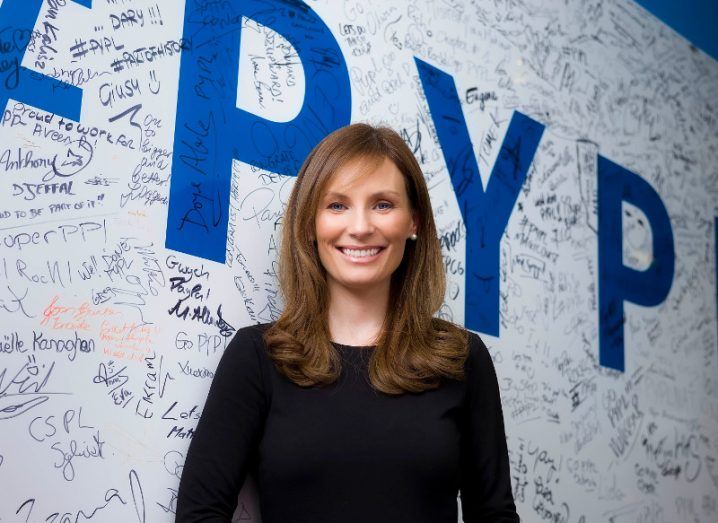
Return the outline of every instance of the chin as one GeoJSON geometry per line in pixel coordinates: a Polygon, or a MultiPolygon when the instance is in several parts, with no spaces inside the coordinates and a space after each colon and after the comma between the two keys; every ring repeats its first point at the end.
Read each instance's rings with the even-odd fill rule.
{"type": "Polygon", "coordinates": [[[372,286],[379,285],[383,282],[370,279],[345,279],[339,281],[343,286],[351,288],[363,289],[372,286]]]}
{"type": "Polygon", "coordinates": [[[340,279],[335,279],[336,283],[348,289],[357,290],[365,290],[371,287],[379,286],[385,283],[384,280],[379,280],[371,278],[358,278],[354,279],[350,278],[342,278],[340,279]]]}

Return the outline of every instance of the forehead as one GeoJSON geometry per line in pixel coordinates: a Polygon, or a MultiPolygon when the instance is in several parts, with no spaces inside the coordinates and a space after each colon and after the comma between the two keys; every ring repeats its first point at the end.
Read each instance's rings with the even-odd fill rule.
{"type": "Polygon", "coordinates": [[[333,173],[323,189],[323,194],[333,193],[361,192],[365,190],[392,190],[401,193],[405,193],[405,185],[402,173],[394,163],[388,158],[359,158],[348,161],[333,173]]]}

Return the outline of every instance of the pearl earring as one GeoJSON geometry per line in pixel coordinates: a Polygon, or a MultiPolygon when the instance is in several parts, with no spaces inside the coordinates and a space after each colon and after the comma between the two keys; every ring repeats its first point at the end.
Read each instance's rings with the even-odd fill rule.
{"type": "Polygon", "coordinates": [[[411,240],[416,240],[417,238],[417,234],[415,233],[413,233],[410,237],[411,240]]]}

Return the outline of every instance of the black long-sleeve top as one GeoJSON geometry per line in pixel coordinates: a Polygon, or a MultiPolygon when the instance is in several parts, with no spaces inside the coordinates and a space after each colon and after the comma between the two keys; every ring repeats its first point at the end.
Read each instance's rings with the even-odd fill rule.
{"type": "Polygon", "coordinates": [[[330,387],[299,388],[275,369],[261,335],[269,323],[240,328],[223,353],[187,454],[179,488],[176,522],[229,522],[236,507],[238,493],[249,472],[256,480],[263,523],[327,522],[336,523],[370,522],[457,523],[457,493],[460,493],[464,522],[519,522],[511,490],[507,449],[497,380],[491,357],[479,336],[470,331],[470,353],[466,363],[466,381],[444,380],[438,389],[392,397],[375,390],[369,385],[367,364],[372,348],[333,344],[342,356],[343,366],[340,378],[330,387]]]}

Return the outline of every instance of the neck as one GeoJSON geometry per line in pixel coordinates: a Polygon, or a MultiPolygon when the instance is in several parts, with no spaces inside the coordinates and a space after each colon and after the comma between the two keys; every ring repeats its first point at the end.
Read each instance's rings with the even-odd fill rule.
{"type": "Polygon", "coordinates": [[[374,345],[379,336],[381,327],[386,315],[389,295],[389,281],[385,285],[356,290],[329,284],[329,290],[330,300],[328,314],[328,322],[331,339],[335,342],[350,345],[374,345]]]}

